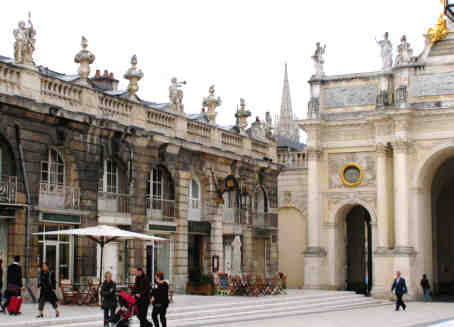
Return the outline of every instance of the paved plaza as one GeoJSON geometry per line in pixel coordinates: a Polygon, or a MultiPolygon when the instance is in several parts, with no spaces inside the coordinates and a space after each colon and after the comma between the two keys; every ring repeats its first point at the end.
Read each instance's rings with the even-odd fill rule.
{"type": "MultiPolygon", "coordinates": [[[[409,302],[407,311],[395,312],[393,304],[388,301],[380,301],[356,295],[349,292],[317,291],[311,290],[289,290],[288,295],[253,298],[249,297],[212,296],[176,295],[174,304],[169,308],[168,318],[168,326],[172,327],[181,326],[212,326],[251,327],[284,326],[288,327],[297,326],[365,326],[370,327],[381,326],[409,326],[413,327],[426,326],[454,327],[454,321],[446,321],[454,318],[454,303],[432,302],[427,303],[419,302],[409,302]]],[[[61,306],[61,317],[57,319],[50,305],[45,308],[45,319],[36,319],[37,305],[28,303],[23,306],[23,314],[19,316],[0,315],[0,327],[39,327],[43,326],[76,327],[88,327],[101,326],[102,318],[102,310],[97,307],[75,306],[61,306]]],[[[138,326],[138,321],[134,317],[132,326],[138,326]]]]}

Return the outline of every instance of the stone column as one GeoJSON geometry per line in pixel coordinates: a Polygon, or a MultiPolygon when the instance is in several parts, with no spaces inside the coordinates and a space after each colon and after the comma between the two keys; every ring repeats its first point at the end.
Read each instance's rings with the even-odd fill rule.
{"type": "Polygon", "coordinates": [[[177,228],[175,236],[176,240],[175,241],[175,287],[178,292],[184,292],[186,283],[188,279],[188,223],[187,219],[188,213],[188,188],[192,177],[189,171],[180,170],[177,174],[175,182],[176,200],[176,206],[177,210],[176,215],[177,228]]]}
{"type": "Polygon", "coordinates": [[[382,144],[378,144],[376,149],[377,161],[376,169],[377,183],[377,212],[378,234],[377,251],[383,251],[390,248],[389,235],[389,193],[387,166],[387,156],[388,150],[386,146],[382,144]]]}
{"type": "Polygon", "coordinates": [[[308,189],[310,190],[308,193],[308,246],[304,253],[305,258],[304,269],[304,288],[319,288],[321,283],[321,276],[322,260],[326,255],[326,251],[320,247],[320,233],[321,211],[321,205],[320,182],[319,176],[320,172],[320,163],[321,151],[315,148],[309,148],[307,152],[308,156],[308,189]]]}
{"type": "Polygon", "coordinates": [[[395,214],[396,250],[403,252],[409,252],[411,249],[409,242],[409,216],[408,179],[408,151],[409,145],[407,141],[398,141],[393,144],[394,152],[394,187],[395,209],[395,214]]]}

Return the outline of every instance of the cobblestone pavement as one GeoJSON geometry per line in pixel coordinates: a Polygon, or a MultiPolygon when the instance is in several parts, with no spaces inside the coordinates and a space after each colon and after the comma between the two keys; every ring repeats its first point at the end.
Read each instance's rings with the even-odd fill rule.
{"type": "MultiPolygon", "coordinates": [[[[252,314],[245,313],[243,322],[225,323],[221,321],[211,325],[204,324],[208,326],[249,327],[273,327],[278,326],[291,327],[323,326],[332,327],[355,326],[378,327],[391,326],[396,327],[403,326],[414,327],[427,326],[454,327],[454,321],[445,321],[454,318],[454,303],[431,302],[427,303],[419,302],[409,302],[407,311],[395,312],[392,305],[380,306],[350,310],[333,311],[320,313],[315,313],[255,320],[252,314]]],[[[205,296],[175,295],[175,303],[169,308],[169,313],[197,307],[213,308],[219,305],[228,304],[243,305],[254,305],[265,298],[230,297],[226,296],[205,296]]],[[[22,310],[23,314],[18,316],[0,315],[0,327],[24,327],[36,322],[37,304],[24,304],[22,310]]],[[[102,321],[102,311],[97,307],[75,306],[61,306],[61,319],[76,319],[82,317],[91,317],[95,320],[102,321]]],[[[43,326],[51,326],[57,322],[52,307],[47,305],[45,311],[46,318],[43,322],[43,326]]],[[[299,290],[290,290],[289,296],[295,296],[317,294],[323,291],[299,290]]],[[[169,321],[169,327],[175,324],[180,325],[177,321],[169,321]]],[[[85,325],[81,323],[79,327],[85,325]]],[[[329,292],[325,293],[331,296],[329,292]]]]}

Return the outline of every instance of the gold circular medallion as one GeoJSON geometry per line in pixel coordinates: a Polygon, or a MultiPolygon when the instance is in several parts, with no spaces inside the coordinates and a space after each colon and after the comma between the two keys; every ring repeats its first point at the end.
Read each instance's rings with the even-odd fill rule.
{"type": "Polygon", "coordinates": [[[344,184],[351,187],[358,186],[362,181],[363,175],[363,171],[359,165],[355,163],[349,163],[344,166],[344,167],[341,172],[341,179],[344,184]]]}

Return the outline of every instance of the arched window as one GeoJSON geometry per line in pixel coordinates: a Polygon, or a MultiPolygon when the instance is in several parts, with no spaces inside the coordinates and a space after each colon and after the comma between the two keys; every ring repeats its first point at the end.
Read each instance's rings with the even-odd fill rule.
{"type": "Polygon", "coordinates": [[[266,194],[264,190],[260,187],[256,192],[255,205],[256,212],[261,213],[267,213],[268,211],[268,206],[266,194]]]}
{"type": "Polygon", "coordinates": [[[73,208],[78,202],[78,197],[75,199],[73,192],[65,187],[65,164],[63,159],[59,153],[54,149],[50,149],[47,154],[47,158],[41,162],[41,170],[39,196],[39,206],[47,208],[58,209],[73,208]]]}
{"type": "Polygon", "coordinates": [[[58,152],[54,149],[50,149],[48,152],[48,156],[47,161],[42,161],[41,166],[41,183],[51,185],[65,185],[65,167],[64,162],[58,152]]]}
{"type": "Polygon", "coordinates": [[[118,164],[113,160],[109,160],[109,159],[104,161],[103,177],[100,186],[102,186],[102,192],[113,193],[119,193],[119,173],[118,164]]]}
{"type": "Polygon", "coordinates": [[[193,178],[190,184],[189,189],[189,207],[192,209],[200,209],[200,186],[198,182],[198,181],[193,178]]]}
{"type": "Polygon", "coordinates": [[[153,167],[150,172],[147,183],[146,207],[147,211],[147,215],[153,219],[158,219],[171,220],[175,218],[176,211],[175,210],[175,194],[172,179],[170,173],[163,167],[153,167]]]}

